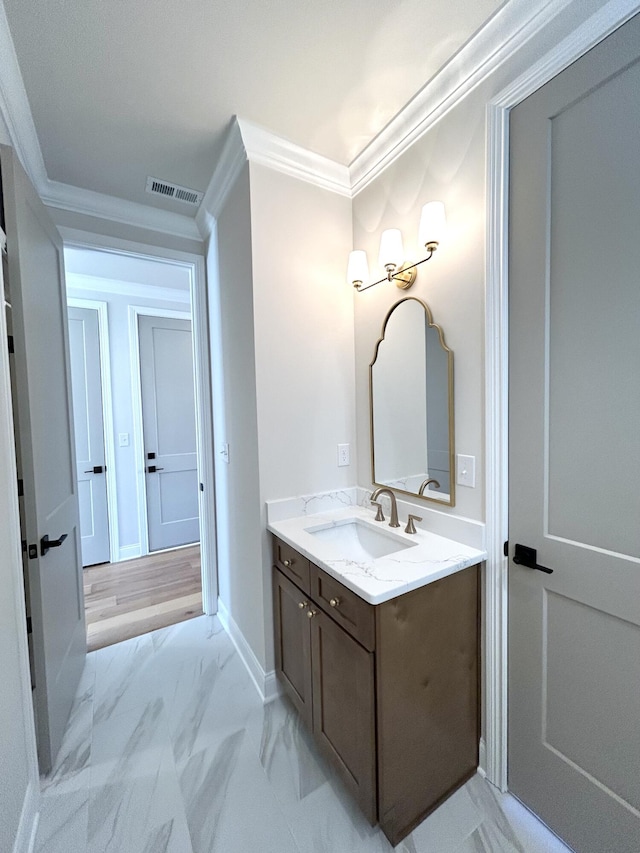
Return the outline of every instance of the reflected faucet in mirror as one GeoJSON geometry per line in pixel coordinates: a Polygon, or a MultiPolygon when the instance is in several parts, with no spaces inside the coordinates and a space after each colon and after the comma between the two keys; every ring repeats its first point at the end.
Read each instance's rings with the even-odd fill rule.
{"type": "Polygon", "coordinates": [[[424,492],[427,486],[433,483],[436,489],[440,489],[441,488],[440,484],[437,479],[433,478],[426,478],[422,483],[419,488],[418,495],[420,496],[424,496],[424,492]]]}

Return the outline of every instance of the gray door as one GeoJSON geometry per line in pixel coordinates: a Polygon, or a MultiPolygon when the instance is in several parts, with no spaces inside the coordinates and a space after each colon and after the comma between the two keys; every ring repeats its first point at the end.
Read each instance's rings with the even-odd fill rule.
{"type": "Polygon", "coordinates": [[[0,155],[9,265],[8,272],[15,340],[16,418],[20,436],[20,467],[24,481],[24,514],[31,617],[33,621],[34,692],[40,768],[48,771],[59,748],[84,663],[86,647],[70,382],[62,244],[58,233],[11,149],[2,145],[0,155]],[[46,536],[54,547],[47,548],[46,536]]]}
{"type": "Polygon", "coordinates": [[[105,456],[98,313],[95,309],[68,307],[71,374],[73,397],[74,423],[82,556],[82,565],[86,566],[109,562],[110,558],[105,456]]]}
{"type": "Polygon", "coordinates": [[[149,316],[139,316],[140,361],[143,425],[146,468],[147,520],[150,551],[174,547],[199,541],[199,514],[196,433],[195,391],[191,323],[187,320],[149,316]]]}
{"type": "Polygon", "coordinates": [[[553,569],[551,574],[510,561],[509,592],[509,788],[579,853],[637,853],[640,849],[640,63],[640,21],[637,17],[512,111],[511,123],[509,525],[510,557],[518,543],[537,550],[535,565],[553,569]]]}

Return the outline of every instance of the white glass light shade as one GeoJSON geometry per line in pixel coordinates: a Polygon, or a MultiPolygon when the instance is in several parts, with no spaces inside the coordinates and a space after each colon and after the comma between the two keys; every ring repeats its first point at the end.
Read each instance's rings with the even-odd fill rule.
{"type": "Polygon", "coordinates": [[[347,281],[351,286],[358,282],[362,283],[368,280],[369,276],[368,262],[366,252],[362,250],[355,250],[350,253],[348,262],[347,281]]]}
{"type": "Polygon", "coordinates": [[[419,245],[426,246],[431,243],[439,244],[441,241],[446,229],[446,218],[444,204],[441,200],[427,203],[422,209],[418,233],[419,245]]]}
{"type": "Polygon", "coordinates": [[[389,229],[382,232],[380,243],[379,262],[380,266],[386,269],[390,267],[397,270],[402,266],[404,259],[404,253],[401,233],[399,229],[389,229]]]}

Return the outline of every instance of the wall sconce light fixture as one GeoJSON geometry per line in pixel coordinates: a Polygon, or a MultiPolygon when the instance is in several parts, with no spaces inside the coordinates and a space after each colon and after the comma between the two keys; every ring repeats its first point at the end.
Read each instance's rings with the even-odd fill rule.
{"type": "Polygon", "coordinates": [[[347,275],[348,281],[357,291],[361,292],[385,281],[395,281],[398,288],[407,289],[415,282],[417,266],[429,260],[439,245],[446,227],[446,221],[444,205],[441,201],[427,203],[422,209],[418,233],[419,243],[425,247],[428,253],[426,257],[412,264],[404,266],[404,251],[400,229],[387,229],[381,235],[379,255],[379,265],[386,270],[386,276],[379,280],[363,286],[369,277],[369,271],[366,253],[360,249],[350,252],[347,275]]]}

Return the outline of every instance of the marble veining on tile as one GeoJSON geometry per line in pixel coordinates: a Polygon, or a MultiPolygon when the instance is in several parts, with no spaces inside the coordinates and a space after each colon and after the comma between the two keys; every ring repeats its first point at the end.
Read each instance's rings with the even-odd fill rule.
{"type": "MultiPolygon", "coordinates": [[[[315,853],[391,853],[392,848],[380,829],[369,825],[331,767],[324,760],[293,708],[281,697],[263,706],[233,645],[216,618],[203,616],[131,641],[89,655],[63,745],[51,775],[42,781],[42,804],[35,853],[315,853]]],[[[568,853],[568,849],[511,796],[501,794],[477,775],[444,803],[395,848],[396,853],[568,853]]]]}

